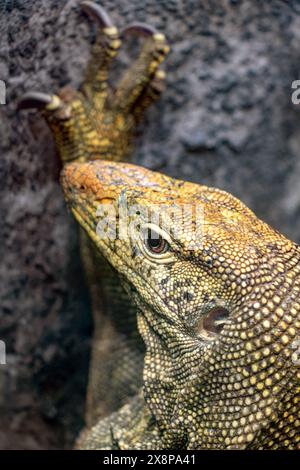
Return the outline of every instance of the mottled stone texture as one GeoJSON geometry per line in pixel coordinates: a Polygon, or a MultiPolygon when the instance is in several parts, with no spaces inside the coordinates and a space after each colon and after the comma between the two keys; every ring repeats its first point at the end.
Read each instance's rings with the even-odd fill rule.
{"type": "MultiPolygon", "coordinates": [[[[59,164],[48,128],[36,114],[16,114],[16,101],[24,90],[54,91],[69,82],[77,86],[81,80],[94,30],[79,12],[76,1],[40,0],[1,0],[0,5],[0,78],[7,83],[7,106],[0,106],[1,192],[0,338],[7,344],[7,366],[0,365],[0,448],[69,448],[82,425],[91,331],[89,300],[80,262],[76,225],[66,209],[58,182],[59,164]]],[[[300,178],[299,111],[291,102],[291,82],[300,78],[300,1],[217,0],[102,0],[119,26],[135,20],[150,22],[166,34],[173,48],[166,65],[168,72],[168,87],[161,100],[148,114],[136,154],[138,163],[178,177],[224,188],[245,201],[257,214],[296,241],[300,239],[300,194],[298,183],[300,178]]],[[[126,63],[129,57],[124,52],[121,63],[126,63]]]]}

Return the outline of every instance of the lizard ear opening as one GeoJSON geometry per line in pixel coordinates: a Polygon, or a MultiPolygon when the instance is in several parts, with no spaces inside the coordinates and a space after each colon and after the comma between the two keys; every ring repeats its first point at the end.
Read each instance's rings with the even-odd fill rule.
{"type": "Polygon", "coordinates": [[[230,313],[225,307],[216,306],[209,310],[209,312],[204,316],[202,318],[199,325],[198,332],[201,338],[208,340],[211,340],[217,337],[221,332],[225,325],[228,321],[228,318],[230,313]]]}

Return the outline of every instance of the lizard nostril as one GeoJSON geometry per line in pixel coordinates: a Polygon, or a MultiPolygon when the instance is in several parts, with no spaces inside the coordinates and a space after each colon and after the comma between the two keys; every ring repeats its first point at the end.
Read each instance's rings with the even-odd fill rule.
{"type": "Polygon", "coordinates": [[[82,191],[85,191],[86,190],[86,186],[83,184],[81,184],[79,188],[81,192],[82,191]]]}

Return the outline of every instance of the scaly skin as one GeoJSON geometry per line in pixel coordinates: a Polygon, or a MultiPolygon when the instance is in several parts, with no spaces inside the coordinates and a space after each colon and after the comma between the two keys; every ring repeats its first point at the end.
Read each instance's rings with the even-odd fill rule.
{"type": "Polygon", "coordinates": [[[96,161],[82,164],[72,163],[63,168],[62,181],[66,198],[76,218],[100,252],[119,273],[129,293],[138,306],[138,327],[146,346],[144,369],[144,395],[135,398],[118,412],[101,421],[83,436],[79,444],[80,448],[164,449],[298,449],[300,441],[300,374],[299,363],[300,305],[300,248],[260,220],[242,203],[225,191],[177,180],[130,164],[96,161]],[[139,210],[132,215],[127,210],[126,228],[134,223],[136,238],[120,235],[120,218],[116,221],[117,237],[102,236],[98,225],[104,221],[103,208],[124,209],[126,201],[128,210],[137,203],[139,210]],[[160,218],[150,226],[154,232],[149,236],[149,215],[154,214],[160,209],[160,218]],[[190,205],[190,217],[184,225],[181,209],[185,205],[190,205]],[[160,234],[158,241],[153,241],[154,233],[160,234]]]}
{"type": "MultiPolygon", "coordinates": [[[[85,80],[79,92],[67,86],[56,95],[33,92],[25,94],[20,103],[19,108],[38,108],[51,128],[63,164],[71,161],[82,162],[101,159],[118,161],[131,159],[136,129],[143,117],[145,111],[159,96],[163,88],[165,74],[159,67],[169,50],[164,36],[148,25],[137,23],[129,25],[120,35],[107,13],[97,4],[85,0],[81,5],[82,10],[97,23],[98,29],[97,38],[88,63],[85,80]],[[121,45],[121,38],[132,34],[143,37],[143,47],[137,59],[120,80],[115,91],[108,84],[110,67],[121,45]]],[[[87,426],[91,426],[101,416],[108,414],[117,409],[136,393],[141,385],[144,353],[144,346],[136,327],[136,309],[122,288],[116,274],[94,249],[86,235],[81,232],[81,251],[91,295],[94,321],[94,333],[87,400],[87,411],[86,416],[87,426]]]]}

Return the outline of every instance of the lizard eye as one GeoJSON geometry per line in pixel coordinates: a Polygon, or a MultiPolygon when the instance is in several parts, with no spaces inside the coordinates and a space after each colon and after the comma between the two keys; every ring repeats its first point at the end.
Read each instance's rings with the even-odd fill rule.
{"type": "Polygon", "coordinates": [[[141,249],[147,259],[157,264],[162,264],[174,262],[174,253],[171,247],[172,240],[170,236],[167,232],[157,225],[153,223],[145,223],[139,230],[140,233],[139,242],[141,249]]]}
{"type": "Polygon", "coordinates": [[[162,235],[159,233],[150,228],[146,228],[144,234],[144,242],[147,249],[153,254],[160,255],[166,253],[169,249],[170,247],[168,241],[164,239],[162,235]]]}
{"type": "Polygon", "coordinates": [[[221,332],[223,328],[228,321],[229,311],[225,308],[217,306],[213,308],[201,319],[199,327],[199,335],[204,339],[213,339],[218,336],[221,332]]]}

